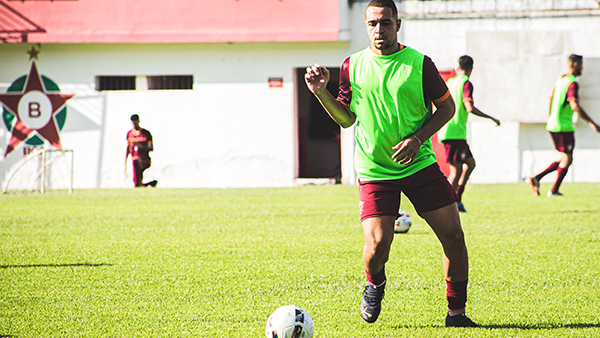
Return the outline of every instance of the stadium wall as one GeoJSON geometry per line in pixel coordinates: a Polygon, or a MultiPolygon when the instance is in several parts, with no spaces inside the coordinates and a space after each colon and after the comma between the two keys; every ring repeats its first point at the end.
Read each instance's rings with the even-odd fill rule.
{"type": "MultiPolygon", "coordinates": [[[[133,186],[130,168],[124,176],[125,134],[131,128],[130,115],[137,112],[141,118],[141,125],[152,132],[155,142],[152,167],[145,172],[145,179],[158,179],[161,187],[189,188],[200,187],[270,187],[291,186],[295,184],[295,137],[293,68],[307,66],[317,61],[329,66],[338,66],[347,54],[348,42],[332,43],[244,43],[222,44],[44,44],[41,48],[40,59],[36,62],[39,72],[59,84],[61,92],[76,94],[67,104],[68,114],[64,128],[60,133],[63,148],[75,150],[75,188],[124,188],[133,186]],[[141,75],[192,74],[194,78],[193,90],[173,90],[95,91],[95,77],[101,75],[141,75]],[[283,77],[283,87],[269,87],[269,77],[283,77]]],[[[21,44],[0,44],[3,63],[0,69],[0,92],[4,93],[10,82],[27,73],[30,65],[25,53],[29,46],[21,44]]],[[[1,176],[24,156],[20,147],[0,162],[1,176]]],[[[0,130],[0,148],[4,150],[11,135],[3,126],[0,130]]]]}
{"type": "MultiPolygon", "coordinates": [[[[600,88],[600,44],[594,43],[600,30],[600,10],[547,13],[522,12],[494,17],[480,15],[444,17],[434,15],[404,18],[401,32],[404,43],[432,57],[439,69],[451,69],[456,67],[458,57],[464,54],[472,55],[475,62],[471,80],[474,85],[474,104],[483,111],[501,120],[502,124],[499,128],[490,120],[470,116],[468,126],[468,139],[478,166],[469,180],[473,183],[515,183],[542,170],[558,157],[550,137],[545,130],[545,123],[548,113],[549,101],[556,79],[567,71],[567,57],[573,53],[584,55],[584,66],[583,73],[579,80],[581,104],[596,122],[600,123],[600,98],[597,94],[600,88]]],[[[587,124],[579,120],[576,124],[576,145],[573,164],[564,182],[600,182],[600,136],[592,131],[587,124]]],[[[555,176],[548,176],[547,181],[553,180],[555,176]]]]}
{"type": "MultiPolygon", "coordinates": [[[[68,103],[68,119],[60,134],[63,148],[75,150],[75,188],[127,188],[132,186],[130,167],[124,176],[125,134],[131,127],[129,115],[140,113],[142,126],[150,130],[155,138],[153,165],[145,174],[148,179],[159,179],[161,187],[184,188],[209,187],[272,187],[295,185],[296,147],[294,112],[295,98],[294,68],[307,66],[317,62],[329,67],[338,67],[348,55],[369,45],[364,26],[365,2],[357,1],[348,8],[341,8],[340,22],[348,36],[340,41],[305,42],[164,43],[43,43],[37,64],[40,72],[57,82],[63,92],[77,94],[68,103]],[[193,90],[99,92],[95,90],[95,77],[103,75],[184,75],[194,75],[193,90]],[[284,86],[278,88],[268,87],[270,77],[282,77],[284,86]]],[[[572,52],[584,54],[584,73],[580,80],[582,104],[596,121],[600,121],[600,103],[596,94],[600,86],[600,45],[592,43],[600,27],[597,17],[566,17],[470,18],[404,18],[399,37],[402,42],[432,57],[439,69],[453,69],[460,54],[471,54],[475,59],[474,82],[476,106],[502,120],[502,127],[495,127],[491,121],[470,117],[469,140],[478,165],[470,180],[474,183],[513,183],[541,169],[557,157],[543,124],[553,83],[566,70],[565,59],[572,52]]],[[[597,135],[579,120],[577,124],[575,161],[566,182],[600,182],[600,143],[597,135]]],[[[33,44],[0,44],[0,93],[4,93],[10,82],[27,73],[30,64],[25,53],[33,44]]],[[[342,131],[342,182],[355,185],[353,129],[342,131]]],[[[0,162],[0,182],[4,181],[6,173],[24,154],[18,149],[0,162]]],[[[6,128],[0,128],[0,149],[5,149],[10,135],[6,128]]]]}

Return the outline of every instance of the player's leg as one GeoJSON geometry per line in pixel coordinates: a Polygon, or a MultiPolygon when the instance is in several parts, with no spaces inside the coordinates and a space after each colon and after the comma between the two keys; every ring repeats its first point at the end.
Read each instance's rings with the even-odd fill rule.
{"type": "Polygon", "coordinates": [[[360,309],[362,317],[367,322],[372,323],[376,321],[381,310],[381,302],[383,298],[386,283],[385,264],[387,262],[394,234],[394,223],[400,203],[400,190],[395,181],[377,181],[365,182],[359,181],[360,212],[364,238],[363,259],[366,275],[369,282],[363,293],[360,309]]]}
{"type": "Polygon", "coordinates": [[[446,161],[449,165],[449,171],[448,180],[455,192],[458,186],[458,182],[462,174],[463,166],[462,167],[463,162],[459,160],[460,156],[457,152],[456,140],[447,140],[442,142],[444,146],[446,161]]]}
{"type": "Polygon", "coordinates": [[[144,167],[142,163],[139,159],[135,159],[137,160],[133,160],[132,165],[133,163],[133,179],[135,186],[135,187],[139,187],[143,186],[142,181],[143,177],[143,173],[144,167]]]}
{"type": "MultiPolygon", "coordinates": [[[[371,276],[375,276],[383,270],[385,265],[389,258],[389,253],[393,241],[395,216],[383,216],[379,217],[373,217],[366,219],[362,222],[363,232],[365,242],[363,250],[363,262],[365,267],[365,271],[371,276]]],[[[381,284],[382,280],[374,280],[375,284],[381,284]]]]}
{"type": "Polygon", "coordinates": [[[467,298],[467,288],[469,268],[468,255],[466,244],[464,238],[464,233],[461,226],[458,210],[455,204],[451,204],[436,210],[428,212],[424,212],[422,216],[430,226],[443,246],[443,267],[447,288],[446,296],[448,301],[448,315],[446,318],[446,326],[473,327],[478,326],[465,315],[465,309],[467,298]]]}
{"type": "Polygon", "coordinates": [[[558,191],[567,173],[569,168],[573,161],[573,157],[572,153],[560,152],[561,158],[557,169],[557,176],[555,181],[551,189],[548,193],[548,196],[559,196],[563,195],[558,191]]]}
{"type": "Polygon", "coordinates": [[[458,201],[457,203],[459,212],[467,212],[462,202],[462,196],[464,192],[469,178],[471,174],[476,166],[475,160],[472,156],[465,159],[463,166],[463,170],[459,180],[458,181],[457,187],[455,190],[457,194],[458,201]]]}
{"type": "Polygon", "coordinates": [[[385,273],[385,264],[388,260],[394,234],[394,226],[395,216],[381,216],[379,217],[372,217],[362,221],[364,239],[363,256],[363,261],[367,278],[369,282],[363,293],[363,299],[361,302],[361,314],[364,320],[371,323],[376,321],[381,310],[381,303],[384,294],[386,278],[385,273]]]}
{"type": "Polygon", "coordinates": [[[455,191],[458,189],[459,182],[460,178],[462,175],[463,167],[463,163],[459,162],[453,162],[449,163],[449,171],[448,180],[455,191]]]}
{"type": "MultiPolygon", "coordinates": [[[[142,174],[143,176],[143,172],[148,169],[151,165],[151,161],[146,159],[140,161],[142,161],[143,170],[142,168],[142,174]]],[[[156,179],[151,181],[146,183],[142,183],[142,186],[146,187],[150,186],[152,187],[156,187],[157,183],[156,179]]]]}
{"type": "Polygon", "coordinates": [[[456,202],[457,198],[455,193],[436,163],[411,176],[409,183],[403,191],[413,204],[418,214],[427,221],[442,244],[443,250],[443,265],[445,278],[447,285],[447,295],[449,312],[446,321],[446,326],[472,326],[476,325],[464,315],[466,300],[466,288],[468,277],[468,255],[456,202]]]}
{"type": "MultiPolygon", "coordinates": [[[[449,168],[449,173],[448,180],[451,185],[453,190],[458,194],[461,187],[459,183],[463,175],[463,168],[464,162],[451,162],[449,168]]],[[[457,204],[458,209],[462,212],[467,212],[463,205],[459,197],[457,204]]]]}
{"type": "Polygon", "coordinates": [[[440,241],[444,251],[444,259],[443,264],[445,277],[447,281],[462,281],[468,279],[468,255],[463,233],[457,208],[455,204],[451,204],[436,210],[422,213],[422,216],[430,226],[440,241]]]}
{"type": "Polygon", "coordinates": [[[558,169],[560,161],[556,161],[551,163],[548,167],[536,175],[531,177],[528,177],[527,180],[530,185],[533,192],[536,196],[540,196],[539,187],[540,189],[540,181],[543,177],[552,172],[558,169]]]}

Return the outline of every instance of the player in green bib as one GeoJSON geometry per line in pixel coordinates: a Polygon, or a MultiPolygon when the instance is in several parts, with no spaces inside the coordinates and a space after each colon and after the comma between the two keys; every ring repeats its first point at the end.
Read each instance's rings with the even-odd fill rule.
{"type": "Polygon", "coordinates": [[[450,164],[450,170],[448,178],[454,190],[456,191],[458,199],[457,205],[460,212],[466,212],[462,200],[462,196],[471,173],[475,167],[475,161],[467,142],[467,121],[469,114],[490,119],[495,122],[498,127],[501,122],[495,118],[484,113],[474,106],[473,95],[473,86],[469,79],[473,69],[473,60],[469,55],[464,55],[459,58],[459,63],[456,76],[451,78],[446,82],[448,86],[456,107],[456,112],[452,119],[438,132],[438,140],[444,144],[446,155],[446,162],[450,164]]]}
{"type": "Polygon", "coordinates": [[[341,68],[339,93],[336,99],[327,89],[329,71],[318,63],[306,69],[305,82],[331,117],[344,129],[356,125],[356,147],[355,166],[359,179],[359,206],[364,238],[363,261],[368,284],[364,291],[360,307],[362,318],[369,323],[375,322],[381,311],[381,305],[387,280],[385,269],[394,236],[394,224],[400,205],[400,194],[404,193],[411,202],[420,216],[425,219],[440,240],[443,250],[443,267],[447,290],[448,312],[445,322],[446,326],[461,327],[477,327],[465,314],[468,274],[468,255],[456,202],[456,193],[437,165],[429,138],[452,118],[455,109],[452,98],[431,59],[411,48],[398,43],[397,36],[400,26],[396,6],[392,0],[371,0],[366,9],[366,26],[371,45],[367,48],[354,54],[345,60],[341,68]],[[437,109],[433,114],[432,103],[437,109]]]}
{"type": "Polygon", "coordinates": [[[553,140],[556,149],[560,154],[560,159],[551,163],[546,169],[532,177],[528,177],[528,181],[534,194],[539,197],[540,180],[545,176],[553,171],[557,171],[557,177],[550,191],[548,191],[548,197],[558,196],[562,196],[559,189],[564,179],[573,160],[573,152],[575,144],[573,116],[575,112],[582,120],[586,121],[595,132],[600,132],[600,126],[594,122],[579,103],[578,92],[579,87],[575,77],[581,76],[583,65],[583,57],[579,55],[571,54],[568,60],[569,71],[558,79],[556,83],[551,97],[549,117],[546,126],[553,140]]]}

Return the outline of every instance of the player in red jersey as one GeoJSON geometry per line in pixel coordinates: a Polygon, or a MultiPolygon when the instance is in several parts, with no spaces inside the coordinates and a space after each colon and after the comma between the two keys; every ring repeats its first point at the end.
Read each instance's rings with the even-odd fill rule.
{"type": "Polygon", "coordinates": [[[132,158],[133,172],[133,179],[136,187],[146,187],[148,186],[155,187],[158,181],[154,180],[143,184],[143,172],[151,166],[151,159],[148,152],[153,151],[153,142],[151,133],[147,130],[140,127],[139,115],[134,113],[131,117],[133,128],[127,134],[127,145],[125,163],[125,173],[127,170],[127,160],[130,154],[132,158]]]}

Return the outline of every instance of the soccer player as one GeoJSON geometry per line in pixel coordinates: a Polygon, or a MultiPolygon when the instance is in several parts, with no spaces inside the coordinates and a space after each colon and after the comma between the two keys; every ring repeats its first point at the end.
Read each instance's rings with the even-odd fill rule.
{"type": "Polygon", "coordinates": [[[392,0],[371,0],[366,9],[366,27],[370,42],[369,47],[350,56],[342,64],[338,97],[334,98],[326,87],[331,73],[327,68],[317,64],[307,68],[305,79],[308,88],[317,98],[331,117],[344,129],[356,124],[356,168],[359,178],[359,205],[365,243],[363,249],[363,261],[368,282],[360,307],[362,318],[369,323],[375,322],[379,316],[387,278],[385,269],[394,235],[394,223],[400,204],[401,191],[410,199],[419,215],[430,225],[443,247],[443,269],[447,286],[448,313],[445,326],[472,327],[478,326],[464,314],[467,297],[468,255],[456,202],[456,194],[436,163],[430,138],[454,115],[454,103],[446,86],[431,59],[411,48],[400,44],[397,37],[401,22],[398,18],[396,6],[392,0]],[[432,114],[432,101],[438,110],[432,114]]]}
{"type": "Polygon", "coordinates": [[[457,204],[459,212],[467,212],[462,202],[462,197],[468,180],[476,164],[467,142],[467,121],[469,113],[493,120],[499,127],[500,121],[484,113],[474,106],[473,95],[473,85],[469,80],[473,67],[473,60],[469,55],[464,55],[459,58],[459,65],[457,69],[457,75],[446,82],[454,101],[456,112],[452,119],[438,132],[438,139],[444,144],[446,155],[446,160],[450,165],[450,170],[448,179],[456,192],[458,200],[457,204]]]}
{"type": "Polygon", "coordinates": [[[138,114],[134,114],[130,117],[133,127],[127,134],[127,145],[125,163],[125,173],[127,170],[127,159],[131,153],[133,168],[133,180],[135,184],[135,187],[156,187],[158,181],[154,180],[143,184],[143,172],[151,166],[151,159],[149,155],[149,151],[153,151],[153,142],[151,133],[148,130],[141,128],[138,114]]]}
{"type": "Polygon", "coordinates": [[[573,160],[573,152],[575,144],[573,116],[574,112],[582,119],[587,122],[592,129],[596,132],[600,132],[600,126],[592,120],[579,103],[578,94],[579,85],[575,78],[581,75],[583,66],[583,58],[581,55],[571,54],[568,60],[568,72],[557,80],[550,101],[550,110],[546,128],[550,133],[556,149],[560,154],[560,159],[551,163],[547,168],[535,176],[528,177],[528,181],[534,194],[540,196],[539,188],[541,179],[548,174],[557,170],[557,177],[551,189],[546,196],[550,197],[563,195],[559,191],[560,186],[573,160]]]}

